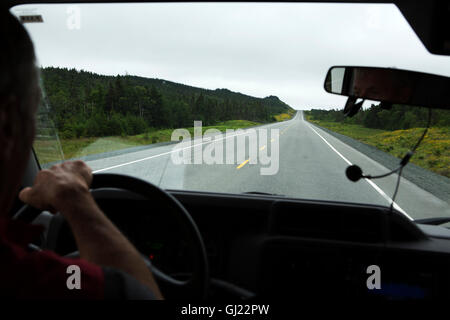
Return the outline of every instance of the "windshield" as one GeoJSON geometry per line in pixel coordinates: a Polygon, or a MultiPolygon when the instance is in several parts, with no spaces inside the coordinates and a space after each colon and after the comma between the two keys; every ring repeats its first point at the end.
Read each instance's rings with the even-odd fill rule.
{"type": "MultiPolygon", "coordinates": [[[[427,122],[427,110],[398,105],[389,110],[381,110],[375,101],[364,101],[363,110],[352,118],[344,118],[342,111],[347,98],[326,93],[323,85],[328,69],[334,65],[356,65],[400,68],[450,76],[450,57],[432,55],[427,52],[396,6],[387,4],[218,3],[151,3],[147,4],[34,4],[14,7],[11,11],[23,21],[34,42],[40,70],[44,97],[38,114],[38,131],[34,148],[42,169],[65,159],[82,159],[97,173],[103,172],[127,174],[149,181],[165,189],[234,193],[265,193],[303,199],[327,200],[390,206],[398,177],[393,175],[377,180],[349,181],[344,172],[350,164],[358,164],[366,174],[383,174],[393,169],[420,137],[427,122]]],[[[440,110],[432,113],[431,127],[410,163],[404,170],[394,207],[411,219],[450,216],[450,113],[440,110]]]]}

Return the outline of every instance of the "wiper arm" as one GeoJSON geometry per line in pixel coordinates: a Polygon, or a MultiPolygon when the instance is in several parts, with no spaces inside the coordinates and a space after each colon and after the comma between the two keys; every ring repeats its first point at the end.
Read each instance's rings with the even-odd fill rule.
{"type": "Polygon", "coordinates": [[[285,196],[283,195],[276,194],[263,192],[253,191],[249,191],[251,192],[245,192],[242,194],[249,194],[264,195],[279,196],[285,196]]]}
{"type": "Polygon", "coordinates": [[[445,223],[450,222],[450,217],[439,217],[437,218],[432,218],[418,219],[413,221],[420,224],[433,225],[440,225],[445,223]]]}

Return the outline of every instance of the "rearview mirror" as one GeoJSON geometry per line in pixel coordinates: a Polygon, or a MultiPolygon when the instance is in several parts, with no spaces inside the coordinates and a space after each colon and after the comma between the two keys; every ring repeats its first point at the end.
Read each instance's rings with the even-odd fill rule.
{"type": "Polygon", "coordinates": [[[359,67],[348,67],[336,66],[329,69],[327,74],[324,85],[326,92],[347,96],[384,102],[417,106],[432,108],[450,109],[450,78],[448,77],[418,72],[389,68],[359,67]]]}

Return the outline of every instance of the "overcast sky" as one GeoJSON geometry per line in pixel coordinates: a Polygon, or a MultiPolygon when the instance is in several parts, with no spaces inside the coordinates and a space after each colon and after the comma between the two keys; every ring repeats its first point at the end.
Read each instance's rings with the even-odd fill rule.
{"type": "Polygon", "coordinates": [[[42,66],[56,66],[82,69],[106,75],[128,74],[163,79],[209,89],[224,88],[259,97],[275,95],[296,109],[343,107],[346,98],[326,93],[322,87],[327,70],[334,65],[359,65],[393,67],[428,72],[450,76],[450,57],[434,56],[427,52],[396,6],[388,4],[345,4],[253,3],[150,3],[146,4],[96,4],[80,5],[80,28],[69,29],[68,23],[74,26],[74,11],[67,5],[27,5],[14,8],[13,13],[30,13],[43,15],[44,23],[25,24],[34,41],[39,62],[42,66]]]}

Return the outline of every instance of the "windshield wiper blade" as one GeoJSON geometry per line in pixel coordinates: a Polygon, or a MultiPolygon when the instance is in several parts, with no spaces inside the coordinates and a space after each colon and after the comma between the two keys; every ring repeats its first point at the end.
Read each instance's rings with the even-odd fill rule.
{"type": "Polygon", "coordinates": [[[249,194],[264,195],[279,196],[283,196],[284,198],[284,195],[275,194],[271,193],[261,192],[255,191],[251,191],[249,192],[245,192],[242,194],[249,194]]]}
{"type": "Polygon", "coordinates": [[[439,217],[437,218],[432,218],[418,219],[413,221],[420,224],[433,225],[440,225],[445,223],[450,222],[450,217],[439,217]]]}

